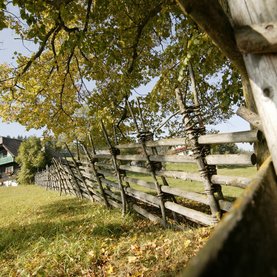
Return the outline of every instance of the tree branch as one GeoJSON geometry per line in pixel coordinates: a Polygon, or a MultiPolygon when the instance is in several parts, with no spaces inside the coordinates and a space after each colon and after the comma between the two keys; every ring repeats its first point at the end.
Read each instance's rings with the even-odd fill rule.
{"type": "Polygon", "coordinates": [[[53,117],[54,117],[61,111],[66,115],[72,119],[70,115],[64,110],[63,105],[63,96],[65,85],[66,79],[70,72],[70,65],[72,58],[74,54],[74,49],[73,49],[67,61],[66,70],[66,72],[64,76],[61,89],[59,93],[59,108],[56,113],[55,113],[53,117]]]}
{"type": "Polygon", "coordinates": [[[83,32],[84,34],[87,30],[90,16],[92,3],[93,3],[93,0],[88,0],[87,10],[86,15],[85,24],[83,30],[83,32]]]}
{"type": "Polygon", "coordinates": [[[55,45],[55,41],[57,34],[58,34],[62,27],[60,26],[58,26],[55,31],[52,38],[51,43],[53,53],[55,62],[56,63],[57,71],[59,71],[59,66],[58,64],[56,50],[55,45]]]}
{"type": "Polygon", "coordinates": [[[139,42],[141,38],[143,31],[144,28],[151,19],[153,18],[161,11],[163,2],[160,2],[158,5],[151,10],[150,11],[144,18],[140,24],[138,25],[136,34],[133,46],[133,51],[132,58],[131,62],[127,71],[127,74],[131,74],[134,69],[135,62],[139,55],[138,54],[138,48],[139,42]]]}
{"type": "Polygon", "coordinates": [[[16,77],[15,82],[16,84],[18,78],[26,73],[32,64],[36,59],[40,57],[40,56],[44,50],[48,40],[55,30],[56,30],[57,26],[55,26],[49,30],[41,44],[39,49],[36,53],[27,63],[20,74],[16,77]]]}
{"type": "Polygon", "coordinates": [[[245,66],[242,56],[238,49],[236,45],[233,28],[232,27],[227,16],[224,12],[221,6],[218,2],[218,0],[204,0],[200,1],[190,0],[175,0],[185,14],[190,16],[210,37],[214,41],[224,54],[230,59],[240,72],[243,76],[247,76],[247,72],[245,66]]]}
{"type": "Polygon", "coordinates": [[[80,31],[78,27],[70,28],[66,26],[61,16],[61,12],[59,10],[58,18],[60,25],[66,32],[71,33],[78,32],[80,31]]]}

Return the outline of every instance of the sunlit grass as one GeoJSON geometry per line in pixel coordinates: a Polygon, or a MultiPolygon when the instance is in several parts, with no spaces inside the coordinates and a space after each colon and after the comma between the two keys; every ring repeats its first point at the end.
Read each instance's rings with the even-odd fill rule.
{"type": "MultiPolygon", "coordinates": [[[[195,255],[207,239],[212,229],[189,225],[184,225],[185,231],[179,231],[163,228],[132,214],[122,217],[120,210],[109,210],[100,204],[67,196],[59,196],[58,192],[48,191],[36,186],[18,186],[20,187],[0,188],[0,265],[1,269],[0,276],[143,276],[175,276],[179,269],[183,268],[191,257],[195,255]]],[[[218,169],[218,174],[232,176],[253,177],[257,170],[253,167],[230,167],[218,169]]],[[[203,192],[203,185],[199,182],[189,182],[167,177],[170,186],[178,187],[192,191],[203,192]]],[[[237,188],[223,186],[224,195],[228,197],[237,197],[244,190],[237,188]]],[[[196,165],[179,164],[173,169],[190,172],[197,172],[196,165]]],[[[130,174],[134,178],[139,176],[148,181],[154,181],[150,176],[142,176],[138,174],[130,174]]],[[[166,170],[172,170],[169,165],[166,170]]]]}
{"type": "Polygon", "coordinates": [[[57,192],[47,191],[37,186],[20,186],[15,188],[0,188],[0,263],[1,271],[0,276],[143,276],[175,276],[179,269],[184,267],[190,258],[195,255],[207,239],[211,229],[197,226],[185,225],[185,231],[166,229],[131,214],[123,218],[120,210],[109,210],[99,204],[66,196],[60,197],[57,192]]]}

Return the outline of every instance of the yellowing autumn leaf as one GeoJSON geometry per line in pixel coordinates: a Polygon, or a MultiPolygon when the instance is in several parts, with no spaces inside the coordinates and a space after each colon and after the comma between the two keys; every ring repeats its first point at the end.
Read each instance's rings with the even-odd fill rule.
{"type": "Polygon", "coordinates": [[[136,256],[128,256],[127,259],[128,259],[128,263],[132,263],[136,262],[137,258],[136,256]]]}
{"type": "Polygon", "coordinates": [[[185,240],[184,243],[184,247],[186,248],[191,244],[191,240],[185,240]]]}
{"type": "Polygon", "coordinates": [[[109,274],[113,273],[114,271],[114,269],[112,265],[109,265],[107,270],[106,273],[109,274]]]}

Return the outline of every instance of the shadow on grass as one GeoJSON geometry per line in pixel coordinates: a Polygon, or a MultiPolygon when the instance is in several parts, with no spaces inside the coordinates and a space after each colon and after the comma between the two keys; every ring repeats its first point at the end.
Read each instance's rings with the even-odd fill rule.
{"type": "MultiPolygon", "coordinates": [[[[131,223],[112,222],[113,215],[108,217],[111,219],[106,219],[105,215],[113,212],[105,209],[105,207],[97,204],[95,206],[88,201],[81,201],[77,199],[66,199],[57,201],[52,204],[40,207],[36,212],[37,217],[31,218],[32,222],[28,221],[28,219],[24,219],[20,222],[15,223],[3,228],[0,228],[0,256],[4,257],[9,250],[17,255],[25,251],[39,240],[43,239],[46,243],[45,247],[58,237],[60,235],[64,235],[69,240],[74,237],[75,241],[79,234],[81,238],[86,236],[89,238],[93,237],[118,238],[124,236],[129,237],[129,232],[133,227],[131,223]],[[78,215],[85,215],[79,219],[78,215]],[[99,211],[94,214],[94,213],[95,209],[99,211]]],[[[140,230],[146,233],[155,231],[146,227],[145,230],[140,230]]],[[[120,221],[120,213],[114,215],[120,221]]]]}
{"type": "Polygon", "coordinates": [[[123,226],[122,224],[116,223],[118,224],[112,223],[114,224],[106,224],[94,227],[92,233],[93,235],[101,237],[113,237],[118,238],[125,234],[131,229],[126,227],[128,226],[123,226]]]}
{"type": "MultiPolygon", "coordinates": [[[[55,244],[60,246],[57,251],[65,245],[64,238],[69,242],[77,243],[80,250],[77,251],[82,251],[82,244],[85,240],[93,247],[91,240],[96,240],[100,246],[105,238],[112,239],[111,245],[116,244],[118,239],[121,238],[131,243],[130,239],[138,233],[147,235],[151,232],[151,237],[156,238],[162,227],[151,224],[145,224],[137,215],[133,215],[129,220],[121,220],[121,213],[108,210],[99,204],[93,204],[88,201],[81,201],[77,199],[66,199],[60,200],[53,203],[39,207],[33,218],[23,220],[0,229],[0,258],[3,264],[10,263],[18,257],[23,256],[27,253],[32,253],[39,258],[41,249],[47,251],[49,247],[51,253],[52,242],[55,241],[55,244]]],[[[183,262],[171,268],[162,268],[157,272],[157,276],[175,276],[183,266],[183,262]]],[[[67,242],[66,251],[71,248],[67,242]]],[[[101,256],[98,261],[101,261],[101,256]]]]}
{"type": "Polygon", "coordinates": [[[53,219],[53,217],[62,217],[60,216],[72,217],[83,214],[87,212],[92,209],[92,205],[89,201],[81,200],[80,200],[76,198],[69,198],[71,199],[67,199],[59,200],[51,204],[43,206],[35,213],[43,219],[53,219]]]}
{"type": "Polygon", "coordinates": [[[12,224],[8,227],[0,229],[0,255],[3,255],[3,252],[8,250],[12,248],[17,251],[17,254],[20,254],[21,251],[26,251],[26,249],[38,240],[42,238],[51,241],[51,239],[55,237],[59,234],[63,233],[65,234],[69,232],[68,230],[72,231],[77,226],[83,222],[79,221],[67,221],[59,223],[47,222],[40,222],[29,224],[22,225],[16,224],[12,224]]]}

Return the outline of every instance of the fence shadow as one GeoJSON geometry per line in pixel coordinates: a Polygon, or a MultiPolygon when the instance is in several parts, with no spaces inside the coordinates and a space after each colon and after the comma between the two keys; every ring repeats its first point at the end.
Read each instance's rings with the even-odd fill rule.
{"type": "Polygon", "coordinates": [[[67,218],[83,214],[89,211],[92,207],[90,202],[88,201],[82,200],[75,198],[71,198],[67,199],[59,200],[51,204],[43,206],[37,213],[40,217],[42,219],[52,219],[55,217],[66,216],[67,218]]]}
{"type": "MultiPolygon", "coordinates": [[[[16,254],[19,255],[23,252],[26,252],[35,243],[40,240],[50,244],[54,240],[60,235],[69,238],[75,236],[80,232],[80,226],[91,225],[86,232],[87,233],[82,232],[82,236],[87,235],[88,237],[117,238],[124,236],[128,237],[133,224],[126,224],[110,222],[106,222],[104,217],[100,217],[96,223],[95,220],[96,216],[81,216],[91,211],[93,214],[93,209],[104,209],[107,213],[111,212],[98,203],[95,205],[88,201],[81,201],[77,199],[66,199],[64,200],[58,200],[52,204],[43,206],[36,212],[37,220],[36,222],[29,223],[25,220],[11,224],[6,227],[0,228],[0,256],[7,258],[13,258],[5,255],[11,250],[16,250],[16,254]]],[[[155,232],[155,229],[146,227],[142,227],[142,232],[155,232]]],[[[133,215],[132,216],[137,217],[137,215],[133,215]]]]}

